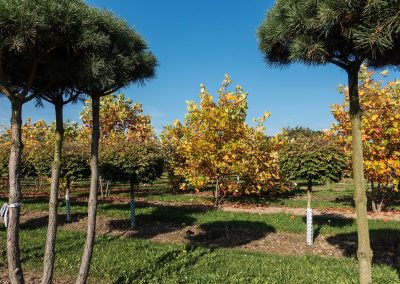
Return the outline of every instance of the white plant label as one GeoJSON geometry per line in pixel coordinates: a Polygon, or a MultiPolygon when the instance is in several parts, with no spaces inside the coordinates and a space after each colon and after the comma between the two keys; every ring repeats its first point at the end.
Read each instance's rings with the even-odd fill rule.
{"type": "Polygon", "coordinates": [[[307,208],[306,220],[307,232],[307,245],[313,245],[313,222],[312,218],[313,218],[312,210],[311,208],[307,208]]]}

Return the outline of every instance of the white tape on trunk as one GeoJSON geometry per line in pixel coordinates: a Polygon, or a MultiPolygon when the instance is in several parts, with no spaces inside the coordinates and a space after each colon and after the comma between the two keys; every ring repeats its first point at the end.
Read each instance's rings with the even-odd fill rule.
{"type": "Polygon", "coordinates": [[[307,208],[306,218],[307,234],[307,245],[313,245],[313,215],[312,210],[311,208],[307,208]]]}
{"type": "Polygon", "coordinates": [[[8,214],[9,208],[17,208],[21,206],[23,204],[21,203],[14,203],[9,205],[6,203],[4,203],[0,210],[0,218],[3,218],[4,220],[4,224],[6,228],[8,225],[8,214]]]}

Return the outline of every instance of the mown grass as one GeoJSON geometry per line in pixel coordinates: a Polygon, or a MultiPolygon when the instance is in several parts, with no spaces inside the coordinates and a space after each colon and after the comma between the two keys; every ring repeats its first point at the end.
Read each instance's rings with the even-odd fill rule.
{"type": "MultiPolygon", "coordinates": [[[[259,230],[260,224],[279,232],[305,233],[305,217],[288,214],[267,214],[247,213],[231,212],[213,209],[212,207],[197,206],[182,206],[152,205],[144,203],[137,203],[136,217],[138,226],[145,226],[151,224],[156,225],[160,223],[174,224],[179,226],[196,225],[222,226],[235,227],[259,230]]],[[[314,228],[318,234],[329,235],[356,233],[356,223],[354,219],[346,218],[341,218],[335,215],[325,215],[320,216],[314,216],[314,228]]],[[[98,207],[98,215],[108,217],[117,220],[124,220],[129,218],[130,215],[129,204],[124,204],[100,203],[98,207]]],[[[400,236],[400,221],[369,220],[369,225],[372,232],[387,231],[389,230],[396,233],[395,237],[400,236]]],[[[26,200],[23,205],[24,210],[29,211],[47,211],[48,205],[46,201],[26,200]]],[[[87,205],[84,203],[76,203],[72,202],[72,209],[73,215],[85,216],[87,212],[87,205]]],[[[65,208],[62,203],[59,209],[60,214],[65,214],[65,208]]]]}
{"type": "MultiPolygon", "coordinates": [[[[143,239],[103,236],[98,238],[94,253],[91,274],[94,283],[101,279],[106,283],[324,283],[357,283],[357,261],[353,258],[329,258],[314,256],[284,256],[222,248],[214,249],[186,245],[156,243],[143,239]]],[[[264,233],[279,232],[305,233],[305,221],[303,217],[286,214],[258,214],[227,212],[204,206],[159,206],[138,202],[137,207],[137,229],[166,224],[174,224],[177,228],[189,225],[200,225],[203,229],[224,228],[246,229],[264,233]]],[[[68,231],[60,229],[58,234],[56,270],[58,275],[72,277],[77,273],[84,241],[84,232],[68,231]]],[[[21,237],[22,259],[28,269],[41,270],[46,222],[38,223],[28,223],[22,225],[21,237]]],[[[316,216],[314,220],[316,234],[329,235],[332,241],[337,243],[341,236],[356,240],[356,225],[354,220],[329,216],[316,216]]],[[[381,240],[391,240],[391,242],[400,242],[400,221],[369,221],[372,241],[381,240]]],[[[115,220],[116,225],[129,218],[129,204],[100,202],[98,214],[115,220]]],[[[398,270],[390,266],[374,264],[373,275],[375,283],[400,283],[398,270]]],[[[321,196],[321,203],[327,196],[341,198],[352,193],[351,188],[333,189],[327,188],[323,191],[317,190],[314,194],[314,205],[321,196]]],[[[24,200],[23,208],[27,211],[47,211],[48,207],[47,199],[24,200]]],[[[155,201],[177,202],[177,196],[181,196],[193,198],[193,195],[178,195],[167,192],[151,194],[155,201]]],[[[72,202],[73,215],[82,217],[86,215],[87,207],[84,202],[72,202]]],[[[0,225],[0,265],[5,265],[5,236],[4,227],[0,225]]],[[[60,214],[65,214],[64,205],[60,205],[60,214]]]]}
{"type": "MultiPolygon", "coordinates": [[[[105,236],[98,238],[95,247],[90,274],[93,282],[112,283],[358,283],[357,274],[357,261],[352,258],[332,258],[313,256],[282,256],[270,254],[243,251],[236,249],[214,249],[173,244],[163,244],[131,238],[121,238],[105,236]]],[[[77,274],[84,240],[84,233],[60,230],[57,239],[56,274],[61,277],[72,277],[77,274]]],[[[21,232],[22,261],[27,269],[40,271],[42,263],[45,235],[45,229],[26,229],[21,232]]],[[[385,265],[373,265],[373,279],[375,283],[400,283],[397,271],[392,267],[385,265]]],[[[1,245],[0,250],[0,263],[5,264],[5,246],[1,245]]],[[[3,227],[0,232],[2,242],[6,239],[3,227]]]]}

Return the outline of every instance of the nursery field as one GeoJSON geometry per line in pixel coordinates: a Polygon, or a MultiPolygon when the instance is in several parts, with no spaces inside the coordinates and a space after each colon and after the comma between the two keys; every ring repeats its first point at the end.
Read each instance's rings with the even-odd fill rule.
{"type": "MultiPolygon", "coordinates": [[[[89,282],[106,283],[317,283],[357,283],[357,261],[355,257],[357,237],[355,221],[352,217],[352,186],[350,181],[326,185],[316,185],[312,203],[317,213],[314,218],[314,246],[308,247],[305,243],[305,190],[301,187],[285,196],[263,197],[226,197],[220,209],[213,208],[212,192],[190,193],[174,192],[169,189],[165,179],[161,178],[151,185],[141,185],[136,196],[136,229],[129,229],[129,190],[121,184],[112,185],[110,196],[100,198],[97,221],[97,236],[89,282]]],[[[57,238],[56,283],[74,283],[85,238],[87,206],[87,190],[82,182],[72,193],[72,222],[66,224],[64,204],[60,203],[59,214],[60,229],[57,238]]],[[[27,282],[35,283],[39,282],[46,234],[48,201],[46,185],[41,188],[31,188],[25,190],[21,221],[21,237],[22,259],[27,275],[27,282]]],[[[370,231],[374,253],[373,278],[376,283],[399,283],[399,256],[400,228],[398,204],[394,202],[388,204],[383,213],[369,214],[370,231]]],[[[5,244],[0,246],[1,280],[7,279],[5,244]]],[[[0,240],[5,241],[5,230],[1,225],[0,240]]],[[[0,201],[5,201],[5,191],[1,190],[0,201]]]]}

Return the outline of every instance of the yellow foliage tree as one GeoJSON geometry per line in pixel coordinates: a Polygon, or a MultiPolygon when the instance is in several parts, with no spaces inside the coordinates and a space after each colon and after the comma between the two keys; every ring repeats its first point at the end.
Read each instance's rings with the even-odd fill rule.
{"type": "MultiPolygon", "coordinates": [[[[395,191],[399,190],[400,164],[400,81],[396,81],[385,83],[382,79],[378,80],[374,79],[374,72],[367,69],[367,67],[363,66],[360,73],[360,102],[363,110],[362,123],[363,126],[362,137],[364,153],[364,159],[365,177],[371,185],[371,191],[372,207],[373,211],[380,211],[385,198],[395,191]]],[[[339,91],[345,95],[343,104],[336,104],[332,106],[332,113],[338,122],[331,127],[331,132],[343,146],[349,158],[349,163],[351,163],[351,128],[349,116],[347,111],[349,107],[349,101],[348,88],[340,86],[339,91]]],[[[380,76],[386,76],[388,71],[383,71],[380,76]]]]}
{"type": "Polygon", "coordinates": [[[170,176],[174,176],[176,180],[182,182],[180,188],[184,189],[190,186],[197,190],[205,188],[209,185],[213,185],[215,205],[219,207],[221,192],[225,194],[229,192],[235,194],[240,191],[246,194],[259,193],[263,190],[279,187],[278,166],[278,156],[274,148],[274,140],[266,137],[263,123],[270,114],[266,112],[258,121],[258,126],[253,128],[246,124],[247,108],[247,93],[243,91],[242,86],[236,86],[233,92],[228,89],[232,82],[230,77],[226,75],[218,92],[218,99],[216,103],[203,84],[201,85],[200,100],[199,104],[192,101],[187,102],[187,112],[184,123],[176,122],[172,125],[166,127],[161,138],[168,157],[167,168],[169,168],[170,176]]]}

